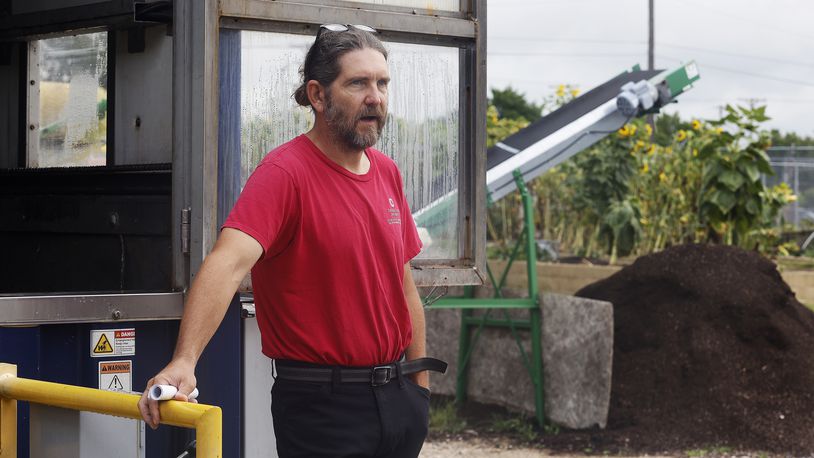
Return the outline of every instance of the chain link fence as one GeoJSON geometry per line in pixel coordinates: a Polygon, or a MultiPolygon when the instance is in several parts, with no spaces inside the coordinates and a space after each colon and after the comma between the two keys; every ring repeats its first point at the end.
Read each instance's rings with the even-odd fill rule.
{"type": "Polygon", "coordinates": [[[786,206],[783,210],[783,216],[786,222],[793,224],[797,227],[814,227],[814,146],[785,146],[771,147],[767,152],[770,158],[770,163],[775,172],[775,176],[764,176],[764,181],[767,186],[774,186],[784,181],[792,190],[797,197],[796,201],[786,206]]]}

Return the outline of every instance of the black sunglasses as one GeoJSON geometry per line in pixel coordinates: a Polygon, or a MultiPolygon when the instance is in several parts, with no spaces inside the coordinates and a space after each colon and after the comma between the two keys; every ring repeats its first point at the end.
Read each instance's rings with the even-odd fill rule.
{"type": "Polygon", "coordinates": [[[373,33],[377,33],[376,29],[370,26],[358,24],[324,24],[320,26],[318,32],[314,41],[318,40],[323,31],[326,30],[333,32],[342,32],[347,31],[351,28],[367,32],[373,33]]]}

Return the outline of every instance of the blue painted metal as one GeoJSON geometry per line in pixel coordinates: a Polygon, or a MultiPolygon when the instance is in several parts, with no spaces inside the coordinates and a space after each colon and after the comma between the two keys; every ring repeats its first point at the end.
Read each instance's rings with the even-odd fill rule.
{"type": "Polygon", "coordinates": [[[196,376],[200,392],[199,401],[208,404],[221,406],[223,414],[223,456],[242,456],[243,401],[243,367],[242,363],[243,323],[241,316],[241,306],[238,295],[235,295],[220,326],[203,353],[196,368],[196,376]]]}
{"type": "Polygon", "coordinates": [[[241,164],[241,87],[240,83],[241,75],[241,30],[222,29],[220,33],[219,52],[219,102],[218,163],[218,224],[222,225],[232,208],[241,190],[242,179],[241,164]]]}
{"type": "MultiPolygon", "coordinates": [[[[40,327],[28,327],[12,328],[0,327],[0,361],[17,365],[18,376],[28,378],[38,378],[39,372],[39,365],[38,356],[40,352],[40,327]]],[[[30,411],[28,403],[18,403],[18,457],[29,457],[29,425],[30,411]]]]}
{"type": "MultiPolygon", "coordinates": [[[[133,360],[133,391],[142,391],[147,381],[168,363],[175,345],[179,324],[177,320],[164,321],[75,324],[59,324],[17,328],[0,328],[0,361],[18,365],[18,375],[23,377],[87,387],[98,388],[98,365],[100,361],[133,360]],[[136,351],[134,356],[121,356],[94,358],[90,356],[92,330],[119,329],[133,327],[136,331],[136,351]]],[[[230,305],[224,320],[202,356],[196,372],[201,402],[218,405],[223,408],[223,449],[226,456],[241,456],[242,388],[242,360],[241,356],[242,328],[239,299],[237,295],[230,305]]],[[[147,429],[146,456],[177,456],[194,437],[194,431],[162,425],[157,431],[147,429]]],[[[29,409],[27,403],[20,403],[18,411],[18,457],[29,457],[29,409]]]]}
{"type": "MultiPolygon", "coordinates": [[[[160,370],[168,361],[174,347],[178,329],[178,321],[170,321],[69,324],[57,324],[15,328],[0,328],[0,361],[18,364],[18,376],[35,379],[94,388],[98,388],[98,365],[100,361],[133,360],[133,390],[140,391],[144,389],[147,380],[160,370]],[[136,332],[136,355],[124,356],[97,358],[90,357],[91,344],[91,330],[134,328],[136,332]]],[[[175,456],[183,449],[191,437],[186,437],[191,433],[182,428],[163,427],[156,431],[148,431],[146,456],[175,456]]],[[[18,456],[27,457],[30,453],[30,415],[27,403],[21,403],[18,412],[18,456]]]]}

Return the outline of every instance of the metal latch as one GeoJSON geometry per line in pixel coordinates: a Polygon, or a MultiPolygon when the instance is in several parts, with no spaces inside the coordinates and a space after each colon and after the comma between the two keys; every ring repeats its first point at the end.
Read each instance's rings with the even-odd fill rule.
{"type": "Polygon", "coordinates": [[[181,229],[180,233],[181,239],[181,250],[183,254],[190,254],[191,209],[189,207],[181,210],[181,229]]]}
{"type": "Polygon", "coordinates": [[[241,317],[244,318],[252,318],[256,316],[255,306],[254,303],[242,303],[241,306],[241,317]]]}

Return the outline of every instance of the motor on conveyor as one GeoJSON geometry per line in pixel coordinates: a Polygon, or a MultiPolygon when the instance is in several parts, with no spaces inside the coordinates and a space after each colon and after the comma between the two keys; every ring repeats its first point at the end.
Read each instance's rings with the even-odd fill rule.
{"type": "Polygon", "coordinates": [[[637,116],[649,111],[659,108],[671,99],[668,89],[665,87],[667,93],[662,95],[659,87],[646,80],[641,80],[637,82],[629,82],[622,86],[622,92],[616,97],[616,104],[619,111],[624,115],[630,117],[637,116]]]}

